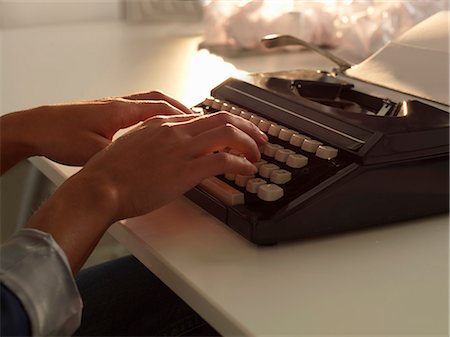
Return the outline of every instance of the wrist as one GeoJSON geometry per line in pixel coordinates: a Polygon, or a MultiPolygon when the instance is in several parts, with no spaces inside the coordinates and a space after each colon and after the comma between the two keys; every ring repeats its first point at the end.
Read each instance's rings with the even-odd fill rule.
{"type": "Polygon", "coordinates": [[[117,193],[114,187],[104,174],[90,171],[83,168],[76,174],[68,179],[65,184],[59,189],[65,196],[61,199],[65,202],[73,202],[79,205],[78,208],[83,210],[89,219],[95,219],[97,223],[109,227],[112,223],[116,221],[117,205],[117,193]]]}
{"type": "Polygon", "coordinates": [[[49,233],[64,251],[74,274],[80,269],[104,233],[115,220],[116,208],[115,192],[102,176],[82,170],[67,180],[30,220],[27,227],[34,228],[49,233]]]}

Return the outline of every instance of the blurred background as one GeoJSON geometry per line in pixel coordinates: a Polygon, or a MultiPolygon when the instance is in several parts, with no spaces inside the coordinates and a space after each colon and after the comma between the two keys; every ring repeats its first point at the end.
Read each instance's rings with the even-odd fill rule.
{"type": "Polygon", "coordinates": [[[40,25],[65,24],[79,22],[121,20],[134,24],[178,23],[197,22],[202,24],[198,32],[204,38],[201,46],[219,52],[227,53],[262,50],[259,44],[260,38],[268,34],[290,34],[323,47],[346,49],[362,60],[394,38],[421,21],[441,10],[449,10],[449,0],[216,0],[78,0],[0,0],[0,27],[4,29],[40,25]]]}
{"type": "MultiPolygon", "coordinates": [[[[115,27],[118,35],[127,26],[136,26],[141,37],[144,31],[158,30],[161,34],[195,37],[199,48],[226,58],[227,65],[248,71],[267,71],[264,63],[255,68],[255,62],[247,62],[251,57],[269,52],[260,47],[259,40],[265,35],[274,33],[292,35],[325,48],[331,49],[353,63],[360,62],[391,40],[426,18],[441,10],[448,10],[449,2],[445,0],[315,0],[142,0],[0,0],[0,86],[0,105],[2,114],[22,108],[19,101],[14,107],[3,103],[3,98],[12,94],[9,87],[20,86],[20,83],[3,83],[6,72],[9,79],[15,77],[14,72],[26,72],[27,55],[11,55],[3,43],[8,35],[8,41],[26,34],[68,26],[88,27],[94,23],[119,22],[125,26],[115,27]],[[23,65],[22,69],[10,69],[5,66],[5,58],[21,57],[23,65]]],[[[55,186],[27,160],[0,177],[0,203],[1,240],[8,238],[14,230],[25,224],[32,213],[54,191],[55,186]]],[[[90,265],[128,253],[107,234],[88,261],[90,265]]],[[[55,85],[54,95],[62,101],[71,97],[64,94],[64,87],[55,85]]],[[[101,93],[94,80],[86,92],[101,93]]],[[[80,57],[68,50],[64,57],[80,57]]],[[[298,53],[298,48],[276,52],[298,53]]],[[[43,40],[42,44],[52,45],[52,41],[43,40]]],[[[199,70],[204,59],[198,58],[199,70]]],[[[37,40],[35,48],[39,48],[41,41],[37,40]]],[[[211,83],[205,83],[205,87],[211,88],[211,83]]],[[[36,88],[36,92],[47,89],[36,88]]],[[[195,100],[184,103],[194,104],[195,100]]],[[[49,36],[43,33],[36,36],[49,36]]],[[[105,63],[104,67],[112,66],[105,63]]]]}

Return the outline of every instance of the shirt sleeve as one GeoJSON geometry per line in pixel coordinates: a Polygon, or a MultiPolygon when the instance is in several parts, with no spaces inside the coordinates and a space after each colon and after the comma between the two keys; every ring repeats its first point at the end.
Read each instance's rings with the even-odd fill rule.
{"type": "Polygon", "coordinates": [[[82,307],[82,301],[65,254],[54,240],[50,234],[33,229],[21,229],[12,236],[0,249],[1,262],[0,267],[0,282],[19,299],[28,316],[31,327],[32,336],[46,336],[50,335],[59,336],[73,334],[80,324],[82,307]]]}

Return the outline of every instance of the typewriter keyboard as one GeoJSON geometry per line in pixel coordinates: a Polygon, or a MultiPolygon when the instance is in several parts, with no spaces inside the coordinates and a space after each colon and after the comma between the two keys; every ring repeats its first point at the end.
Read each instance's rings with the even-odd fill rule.
{"type": "MultiPolygon", "coordinates": [[[[268,135],[269,140],[267,144],[261,148],[261,160],[253,164],[258,168],[257,174],[249,176],[231,174],[210,178],[203,181],[199,186],[229,206],[234,206],[244,204],[248,207],[256,207],[261,208],[261,202],[265,203],[269,209],[275,205],[284,204],[304,193],[334,174],[352,161],[335,147],[325,144],[319,140],[298,130],[294,130],[252,112],[220,99],[208,97],[203,103],[194,108],[206,114],[222,111],[226,111],[244,118],[255,124],[262,131],[268,135]]],[[[231,154],[242,155],[234,150],[228,150],[231,154]]]]}

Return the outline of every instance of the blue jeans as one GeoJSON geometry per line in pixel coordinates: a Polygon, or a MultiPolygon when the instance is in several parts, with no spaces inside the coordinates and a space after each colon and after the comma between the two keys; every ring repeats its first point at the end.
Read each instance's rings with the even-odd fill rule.
{"type": "Polygon", "coordinates": [[[134,257],[128,256],[82,270],[78,275],[77,282],[83,301],[84,305],[81,325],[74,335],[79,336],[220,336],[214,329],[205,322],[202,318],[134,257]]]}

